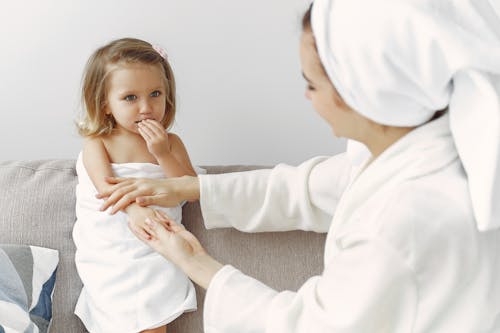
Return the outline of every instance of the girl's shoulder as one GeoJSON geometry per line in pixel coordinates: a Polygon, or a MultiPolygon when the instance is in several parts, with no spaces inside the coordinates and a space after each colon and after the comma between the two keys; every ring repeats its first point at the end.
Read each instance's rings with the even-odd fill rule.
{"type": "Polygon", "coordinates": [[[83,146],[83,151],[93,150],[97,150],[106,149],[104,143],[101,136],[93,136],[91,137],[87,137],[84,139],[83,146]]]}
{"type": "Polygon", "coordinates": [[[169,132],[168,135],[168,139],[172,148],[172,150],[184,149],[184,145],[181,139],[177,134],[169,132]]]}

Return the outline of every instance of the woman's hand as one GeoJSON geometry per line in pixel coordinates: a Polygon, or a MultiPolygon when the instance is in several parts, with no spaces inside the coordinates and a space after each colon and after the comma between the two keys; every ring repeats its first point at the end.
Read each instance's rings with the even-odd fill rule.
{"type": "Polygon", "coordinates": [[[163,213],[159,211],[155,211],[156,216],[150,219],[146,220],[145,227],[146,234],[139,228],[132,224],[128,224],[131,231],[141,240],[150,246],[156,251],[173,263],[180,267],[192,280],[204,288],[207,288],[212,278],[222,265],[208,255],[196,237],[182,226],[171,220],[163,213]]]}
{"type": "Polygon", "coordinates": [[[101,208],[102,212],[112,206],[111,215],[119,211],[126,208],[129,204],[135,202],[141,206],[156,205],[166,207],[173,207],[185,200],[191,201],[199,199],[200,193],[198,177],[186,176],[174,178],[164,179],[130,178],[107,177],[106,181],[113,186],[108,190],[98,194],[97,198],[102,199],[107,198],[101,208]]]}
{"type": "Polygon", "coordinates": [[[138,128],[139,134],[143,137],[146,142],[148,150],[157,160],[171,153],[171,145],[169,141],[168,134],[163,126],[158,121],[147,119],[138,123],[138,128]]]}

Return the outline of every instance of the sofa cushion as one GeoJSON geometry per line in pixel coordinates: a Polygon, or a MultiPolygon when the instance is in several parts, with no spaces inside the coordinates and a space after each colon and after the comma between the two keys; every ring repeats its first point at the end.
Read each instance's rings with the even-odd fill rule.
{"type": "Polygon", "coordinates": [[[8,244],[0,245],[0,331],[32,332],[36,326],[39,333],[47,333],[52,319],[52,299],[58,262],[58,251],[50,249],[24,245],[8,244]]]}

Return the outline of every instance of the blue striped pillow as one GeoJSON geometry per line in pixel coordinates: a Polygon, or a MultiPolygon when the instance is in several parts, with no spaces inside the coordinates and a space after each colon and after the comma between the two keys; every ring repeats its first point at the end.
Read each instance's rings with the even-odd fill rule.
{"type": "Polygon", "coordinates": [[[22,245],[0,245],[0,333],[12,331],[19,332],[48,333],[52,317],[52,300],[57,268],[59,260],[58,251],[41,247],[22,245]]]}

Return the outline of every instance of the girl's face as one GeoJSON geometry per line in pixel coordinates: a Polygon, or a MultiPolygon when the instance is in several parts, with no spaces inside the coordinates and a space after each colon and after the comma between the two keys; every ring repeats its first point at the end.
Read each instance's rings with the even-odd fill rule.
{"type": "Polygon", "coordinates": [[[325,73],[314,45],[314,38],[311,32],[306,31],[302,33],[300,49],[301,64],[304,78],[307,82],[307,86],[305,95],[307,99],[311,100],[313,107],[318,113],[330,126],[337,137],[349,137],[350,127],[353,124],[351,120],[353,111],[342,99],[325,73]]]}
{"type": "Polygon", "coordinates": [[[117,65],[115,68],[111,69],[110,76],[107,81],[107,94],[105,112],[113,116],[116,123],[116,129],[119,131],[126,131],[138,134],[138,123],[143,120],[148,119],[152,119],[161,122],[165,115],[166,103],[166,90],[162,72],[158,65],[139,64],[129,64],[117,65]]]}

